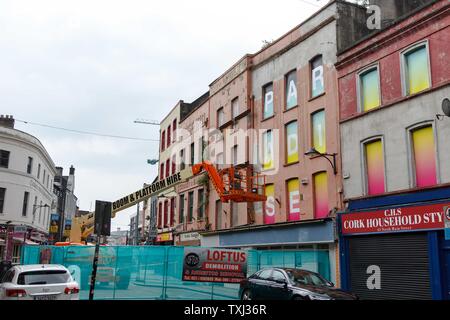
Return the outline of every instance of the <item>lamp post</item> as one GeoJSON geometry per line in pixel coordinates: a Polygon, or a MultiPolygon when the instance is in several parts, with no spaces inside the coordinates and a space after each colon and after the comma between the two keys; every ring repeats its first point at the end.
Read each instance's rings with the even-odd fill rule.
{"type": "Polygon", "coordinates": [[[336,159],[337,153],[330,154],[326,153],[321,153],[318,151],[313,147],[313,148],[304,154],[307,156],[319,156],[325,158],[331,165],[333,169],[333,171],[335,175],[337,174],[336,159]],[[329,157],[332,157],[333,161],[331,161],[329,157]]]}
{"type": "Polygon", "coordinates": [[[37,209],[40,208],[47,208],[51,207],[47,204],[43,205],[33,205],[33,210],[32,214],[33,218],[32,223],[34,226],[35,218],[35,214],[37,209]]]}
{"type": "Polygon", "coordinates": [[[6,224],[6,230],[5,247],[3,260],[7,261],[11,261],[12,260],[11,243],[13,241],[12,238],[12,234],[13,230],[12,230],[10,225],[12,222],[13,221],[8,221],[4,224],[6,224]]]}

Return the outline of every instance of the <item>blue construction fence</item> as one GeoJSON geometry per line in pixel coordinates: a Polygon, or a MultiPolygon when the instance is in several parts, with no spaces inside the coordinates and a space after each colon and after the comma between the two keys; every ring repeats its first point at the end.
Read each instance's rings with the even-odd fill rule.
{"type": "MultiPolygon", "coordinates": [[[[229,300],[238,299],[239,284],[207,283],[182,281],[184,247],[164,246],[102,246],[100,251],[94,299],[103,300],[229,300]]],[[[42,263],[61,264],[69,269],[80,286],[80,300],[87,300],[89,295],[89,285],[95,246],[67,246],[63,247],[47,246],[24,246],[21,258],[21,264],[38,264],[42,263]]],[[[248,250],[247,276],[263,268],[270,267],[288,267],[305,269],[319,273],[330,281],[330,264],[328,251],[266,251],[248,250]]]]}

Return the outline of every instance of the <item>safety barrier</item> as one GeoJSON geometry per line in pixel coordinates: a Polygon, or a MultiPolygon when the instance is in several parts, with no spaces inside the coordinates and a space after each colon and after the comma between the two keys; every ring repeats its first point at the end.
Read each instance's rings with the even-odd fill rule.
{"type": "MultiPolygon", "coordinates": [[[[103,300],[229,300],[238,299],[239,284],[234,284],[188,282],[182,280],[182,275],[184,247],[156,246],[119,246],[115,247],[106,246],[100,247],[100,251],[96,285],[94,299],[103,300]]],[[[82,246],[59,247],[49,246],[24,246],[21,258],[21,264],[36,264],[43,263],[60,264],[68,267],[75,279],[80,285],[80,300],[88,299],[89,291],[89,281],[92,270],[94,247],[82,246]]],[[[247,272],[248,276],[263,268],[270,267],[295,267],[318,272],[326,278],[330,279],[329,251],[265,251],[249,250],[247,272]]]]}

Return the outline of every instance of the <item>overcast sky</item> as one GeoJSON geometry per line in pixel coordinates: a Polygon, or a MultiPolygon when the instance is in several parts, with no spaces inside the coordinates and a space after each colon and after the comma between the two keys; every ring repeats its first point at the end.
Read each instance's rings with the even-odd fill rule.
{"type": "MultiPolygon", "coordinates": [[[[329,0],[226,0],[168,0],[162,1],[140,0],[53,0],[0,0],[0,114],[12,114],[17,119],[72,129],[158,140],[159,127],[134,124],[135,119],[161,120],[180,99],[190,102],[208,90],[208,85],[245,54],[259,51],[263,41],[276,39],[307,18],[329,0]]],[[[140,188],[144,182],[151,182],[157,174],[157,166],[149,166],[145,160],[158,157],[158,142],[131,141],[77,134],[16,122],[16,128],[34,135],[43,143],[57,166],[63,166],[66,175],[71,164],[76,168],[76,192],[81,210],[95,209],[95,199],[113,201],[140,188]]],[[[135,209],[128,209],[113,220],[113,231],[118,227],[126,229],[129,223],[129,216],[135,209]]]]}

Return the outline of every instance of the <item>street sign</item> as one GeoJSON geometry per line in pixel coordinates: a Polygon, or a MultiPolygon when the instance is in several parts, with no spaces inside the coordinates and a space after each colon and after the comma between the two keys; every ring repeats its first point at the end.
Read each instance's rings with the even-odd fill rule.
{"type": "Polygon", "coordinates": [[[450,240],[450,207],[444,207],[445,219],[445,240],[450,240]]]}

